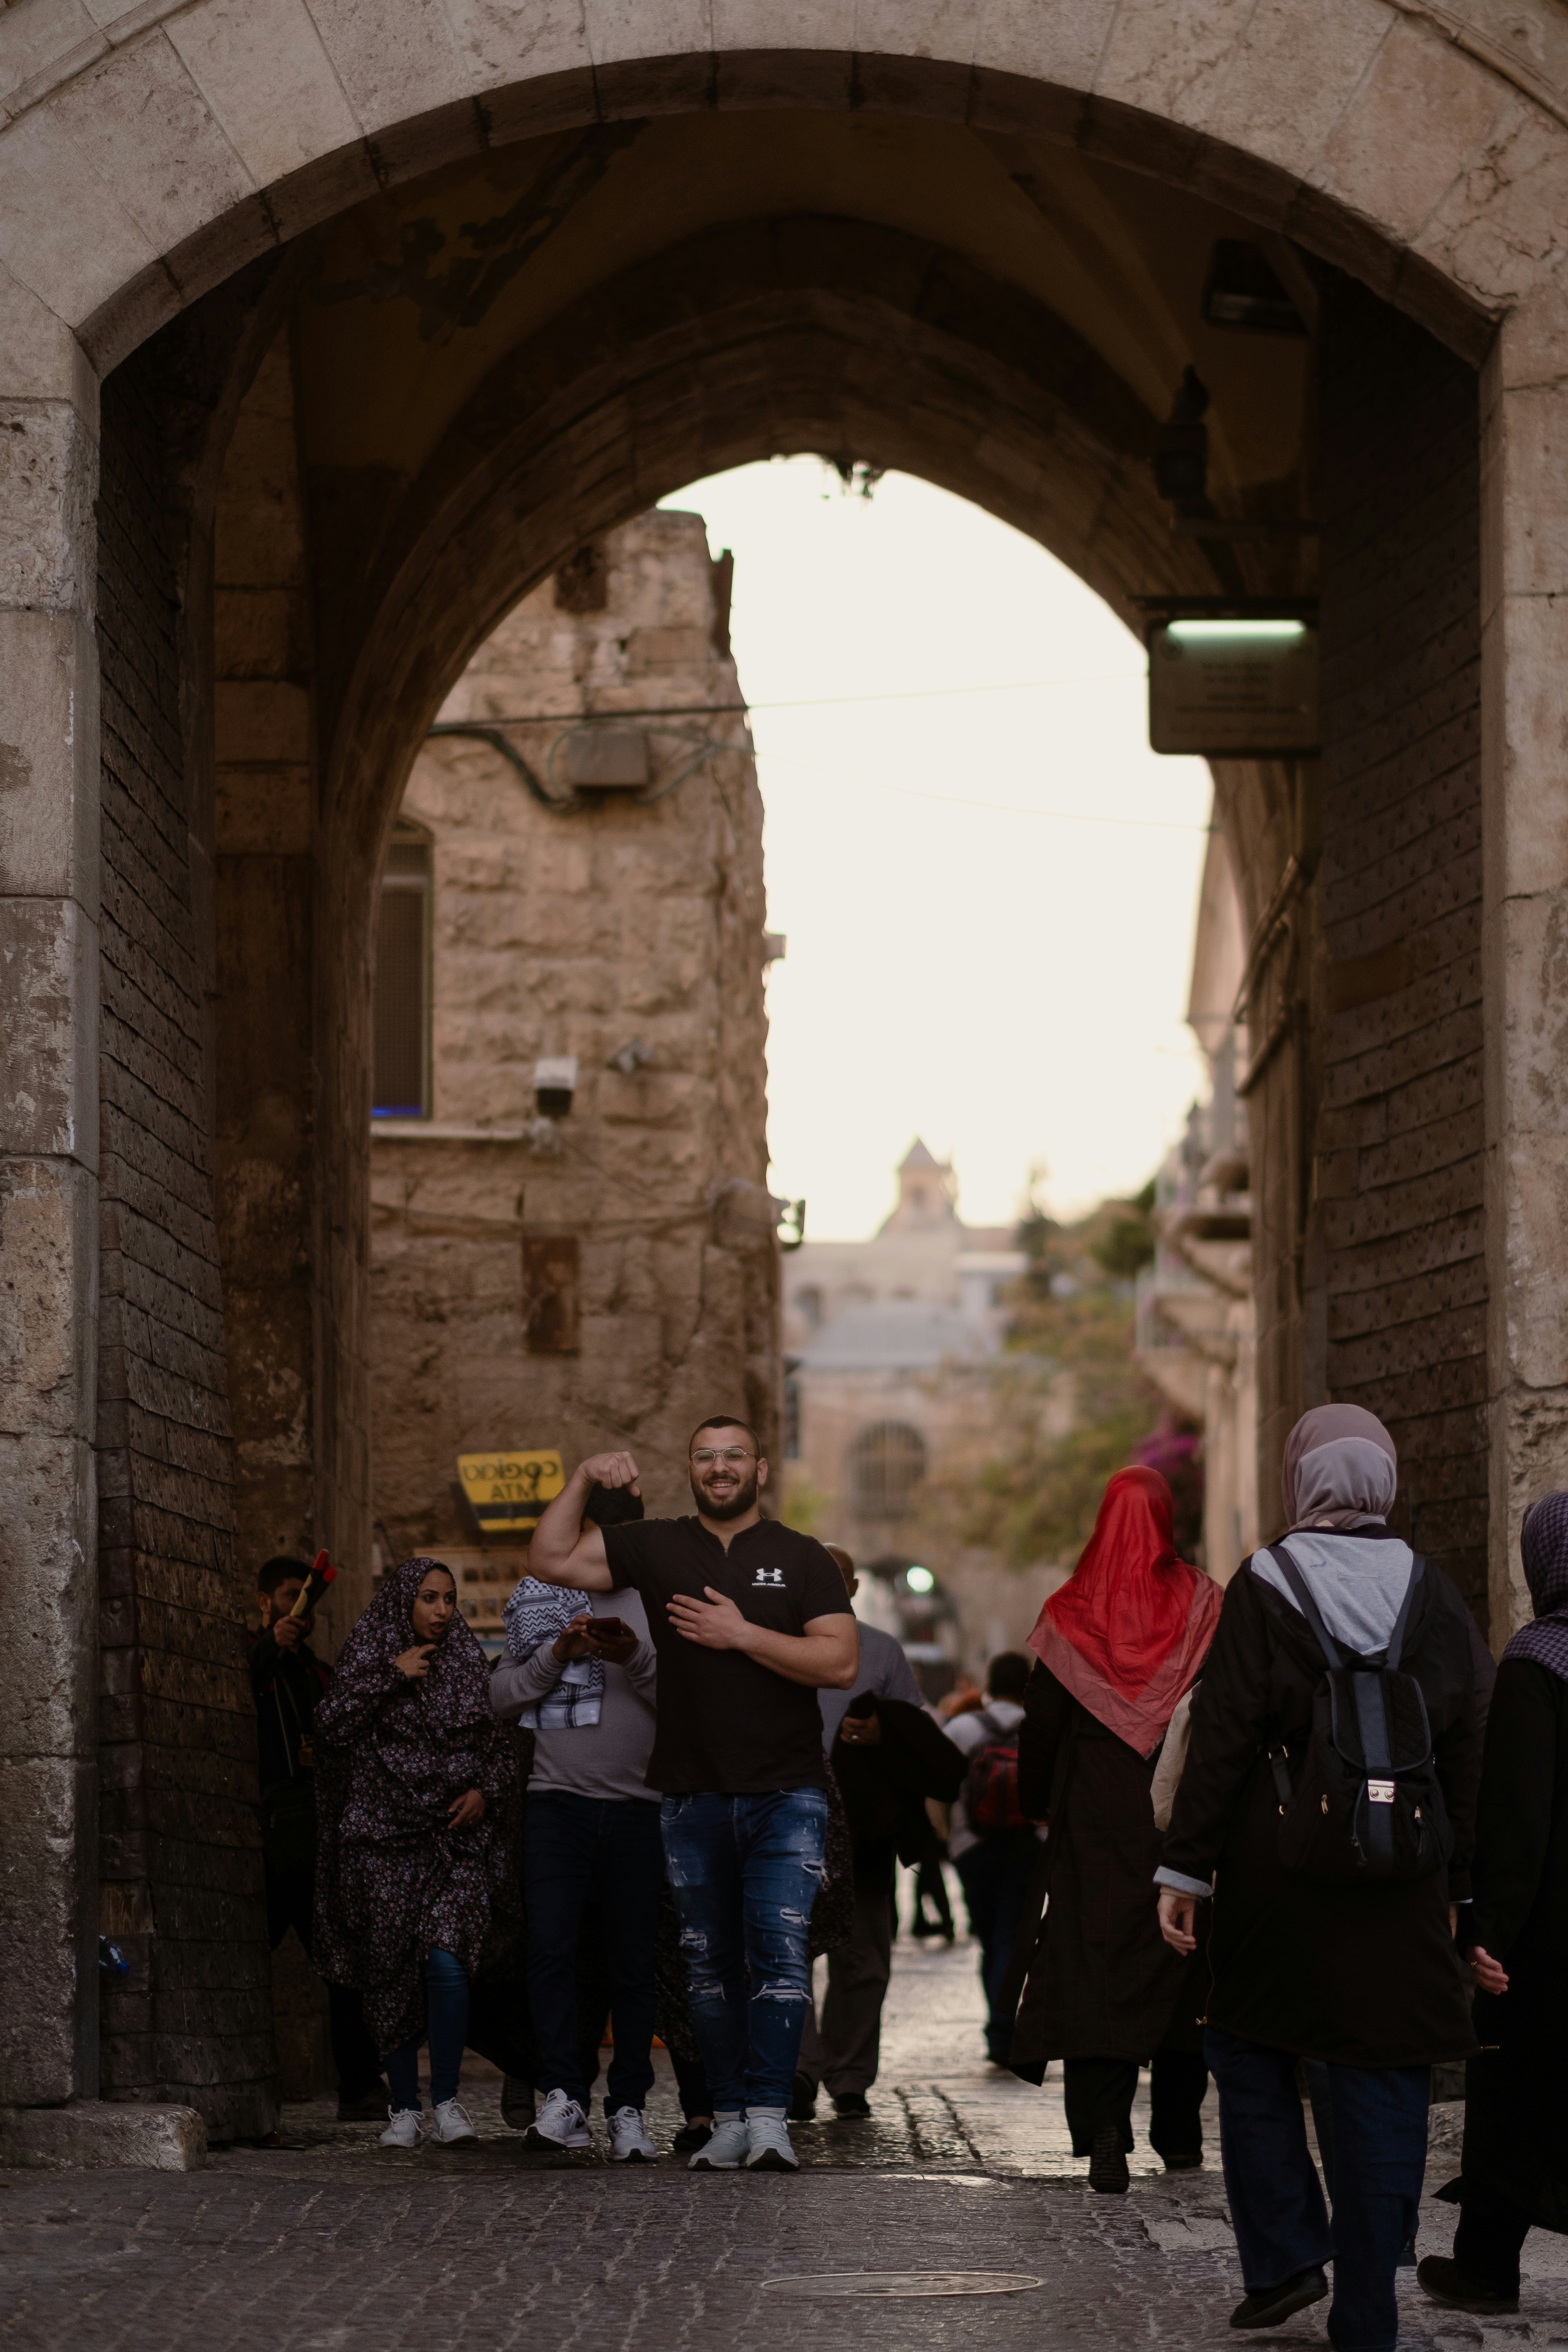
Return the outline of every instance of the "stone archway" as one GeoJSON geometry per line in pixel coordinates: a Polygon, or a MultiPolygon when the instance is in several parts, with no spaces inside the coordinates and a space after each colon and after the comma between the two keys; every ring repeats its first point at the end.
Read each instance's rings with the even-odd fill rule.
{"type": "MultiPolygon", "coordinates": [[[[108,1587],[100,1707],[129,1778],[113,1794],[110,1883],[190,1885],[194,1915],[217,1881],[180,1878],[180,1853],[221,1852],[243,1901],[243,1765],[219,1738],[208,1770],[136,1782],[205,1669],[192,1626],[222,1612],[222,1547],[150,1595],[138,1562],[158,1551],[156,1512],[205,1527],[221,1485],[224,1430],[168,1411],[169,1378],[217,1395],[211,1371],[124,1353],[168,1234],[213,1266],[202,1206],[209,755],[204,604],[216,469],[247,376],[310,258],[301,240],[356,204],[583,124],[828,118],[933,125],[932,136],[1036,141],[1102,172],[1127,171],[1287,236],[1483,367],[1487,1393],[1490,1401],[1492,1591],[1506,1608],[1512,1526],[1559,1445],[1566,1308],[1552,1263],[1563,1160],[1558,996],[1551,979],[1565,857],[1560,821],[1551,814],[1561,677],[1556,478],[1563,331],[1553,264],[1564,183],[1554,19],[1526,12],[1528,63],[1494,52],[1462,11],[1279,6],[1237,28],[1204,0],[1123,0],[1023,19],[1004,5],[957,12],[910,52],[904,15],[824,8],[796,47],[768,5],[644,15],[634,53],[591,11],[514,22],[412,8],[310,14],[235,1],[141,13],[123,40],[29,0],[0,25],[10,121],[0,137],[8,433],[0,487],[0,659],[17,780],[4,814],[8,961],[20,999],[7,1047],[12,1079],[5,1238],[22,1274],[5,1426],[14,1568],[37,1602],[30,1688],[6,1743],[16,1794],[5,1859],[12,1979],[27,1993],[6,2044],[3,2095],[47,2107],[91,2091],[94,2080],[97,1792],[92,1596],[100,1520],[121,1581],[108,1587]],[[138,1171],[152,1216],[122,1184],[111,1196],[105,1260],[121,1284],[102,1328],[131,1369],[116,1391],[92,1364],[100,1279],[97,1040],[100,1001],[134,1043],[134,1083],[178,1115],[138,1171]],[[95,539],[99,377],[182,320],[182,361],[162,382],[189,409],[187,446],[170,475],[167,405],[156,415],[157,363],[121,377],[104,413],[119,503],[95,539]],[[98,690],[101,648],[115,731],[148,786],[101,887],[98,690]],[[165,998],[109,1001],[100,985],[102,937],[132,935],[150,909],[176,948],[160,952],[165,998]],[[153,1689],[140,1647],[148,1617],[164,1612],[163,1659],[188,1659],[153,1689]],[[151,661],[161,683],[149,702],[141,617],[156,610],[163,640],[151,661]],[[118,578],[118,604],[95,611],[95,581],[118,578]]],[[[569,553],[593,519],[616,520],[668,486],[671,450],[644,476],[604,476],[496,568],[444,656],[397,625],[412,583],[428,593],[464,499],[504,479],[540,514],[548,435],[532,452],[453,446],[400,514],[406,567],[380,578],[312,681],[327,739],[307,751],[322,1100],[357,1083],[353,1030],[342,1018],[363,971],[363,907],[409,717],[429,708],[485,617],[569,553]],[[401,738],[377,735],[374,679],[401,663],[401,738]]],[[[804,302],[775,282],[748,327],[752,351],[817,374],[799,429],[879,432],[895,461],[981,494],[963,466],[945,464],[905,371],[903,436],[848,265],[804,302]]],[[[352,1520],[357,1149],[344,1132],[318,1138],[322,1172],[307,1218],[326,1334],[314,1410],[321,1458],[352,1520]]],[[[1301,1214],[1314,1164],[1313,1105],[1279,1056],[1265,1114],[1291,1139],[1276,1158],[1281,1281],[1296,1303],[1276,1312],[1276,1394],[1327,1378],[1328,1333],[1310,1330],[1310,1301],[1326,1298],[1301,1214]]],[[[1007,302],[991,290],[958,336],[904,311],[900,354],[915,353],[960,415],[966,403],[1006,404],[1007,302]]],[[[1260,922],[1289,868],[1293,809],[1285,779],[1222,776],[1246,852],[1239,860],[1260,922]]],[[[1074,558],[1116,593],[1115,545],[1155,542],[1102,415],[1100,444],[1069,446],[1102,483],[1074,558]]],[[[222,2076],[210,2033],[186,2057],[168,2021],[199,1983],[165,1987],[162,2058],[137,2093],[222,2076]]],[[[606,383],[560,443],[586,473],[629,388],[606,383]]],[[[1003,436],[987,503],[1070,532],[1019,485],[1017,437],[1003,436]]],[[[181,1276],[189,1350],[221,1349],[221,1307],[181,1276]]],[[[1362,968],[1323,1001],[1344,1011],[1388,1002],[1388,976],[1362,968]]],[[[241,1961],[225,2037],[266,2037],[241,1961]]],[[[776,418],[720,446],[751,451],[780,437],[776,418]]],[[[666,369],[689,369],[703,338],[691,323],[666,369]]]]}

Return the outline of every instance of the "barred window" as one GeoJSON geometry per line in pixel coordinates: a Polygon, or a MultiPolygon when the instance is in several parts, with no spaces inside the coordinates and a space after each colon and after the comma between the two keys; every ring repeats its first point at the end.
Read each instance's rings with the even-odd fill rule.
{"type": "Polygon", "coordinates": [[[919,1431],[910,1424],[893,1420],[870,1423],[857,1435],[849,1450],[850,1486],[856,1510],[868,1518],[892,1519],[902,1516],[927,1468],[927,1447],[919,1431]]]}
{"type": "Polygon", "coordinates": [[[410,826],[399,825],[389,851],[382,886],[375,967],[373,1116],[379,1118],[423,1118],[430,1111],[430,946],[432,885],[431,845],[410,826]]]}

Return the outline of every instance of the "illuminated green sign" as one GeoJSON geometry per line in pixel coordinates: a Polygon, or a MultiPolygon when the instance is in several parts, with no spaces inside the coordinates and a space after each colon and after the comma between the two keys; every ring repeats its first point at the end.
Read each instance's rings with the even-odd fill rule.
{"type": "Polygon", "coordinates": [[[1172,617],[1152,622],[1148,631],[1150,742],[1155,752],[1215,757],[1258,757],[1315,753],[1320,747],[1318,635],[1315,625],[1299,617],[1172,617]]]}

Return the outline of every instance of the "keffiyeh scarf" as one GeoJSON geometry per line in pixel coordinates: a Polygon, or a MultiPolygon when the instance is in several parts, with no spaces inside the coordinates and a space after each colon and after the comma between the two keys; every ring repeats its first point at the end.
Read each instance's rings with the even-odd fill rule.
{"type": "MultiPolygon", "coordinates": [[[[552,1642],[576,1616],[592,1612],[592,1600],[586,1592],[549,1584],[529,1575],[521,1580],[505,1607],[508,1654],[514,1663],[524,1664],[544,1642],[552,1642]]],[[[518,1719],[521,1727],[536,1731],[594,1727],[599,1723],[605,1682],[604,1663],[598,1658],[586,1657],[568,1662],[549,1692],[523,1708],[518,1719]]]]}

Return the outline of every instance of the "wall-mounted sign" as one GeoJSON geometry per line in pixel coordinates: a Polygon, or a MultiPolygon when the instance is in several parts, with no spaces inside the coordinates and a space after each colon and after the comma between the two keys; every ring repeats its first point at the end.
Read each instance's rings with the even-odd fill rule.
{"type": "Polygon", "coordinates": [[[532,1448],[459,1454],[458,1464],[462,1489],[483,1533],[529,1532],[532,1529],[549,1501],[561,1493],[564,1484],[563,1460],[558,1450],[532,1448]]]}
{"type": "Polygon", "coordinates": [[[1148,628],[1150,742],[1155,752],[1217,757],[1252,757],[1314,753],[1320,747],[1318,635],[1315,625],[1300,617],[1184,617],[1152,619],[1148,628]]]}

